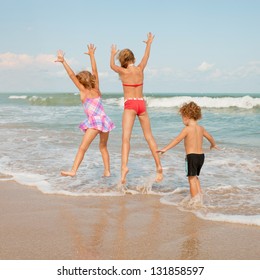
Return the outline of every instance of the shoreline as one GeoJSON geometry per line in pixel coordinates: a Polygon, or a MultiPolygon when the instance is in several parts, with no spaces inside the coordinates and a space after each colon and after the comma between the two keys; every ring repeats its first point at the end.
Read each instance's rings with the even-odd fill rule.
{"type": "Polygon", "coordinates": [[[191,213],[179,211],[176,207],[161,204],[157,196],[147,195],[128,195],[116,197],[74,197],[62,195],[44,194],[33,187],[21,185],[13,181],[0,181],[0,203],[1,207],[0,222],[0,260],[121,260],[260,260],[259,227],[202,220],[191,213]]]}

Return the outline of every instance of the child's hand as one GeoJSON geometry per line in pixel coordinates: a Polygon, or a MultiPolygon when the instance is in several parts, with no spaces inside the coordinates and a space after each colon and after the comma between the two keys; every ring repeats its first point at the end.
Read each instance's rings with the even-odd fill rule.
{"type": "Polygon", "coordinates": [[[151,44],[155,36],[151,34],[153,33],[149,32],[147,35],[147,40],[142,42],[145,42],[143,43],[149,44],[150,43],[151,44]]]}
{"type": "Polygon", "coordinates": [[[94,45],[95,44],[90,44],[86,47],[88,47],[88,52],[83,53],[89,55],[94,55],[96,48],[94,45]]]}
{"type": "Polygon", "coordinates": [[[214,149],[221,150],[218,146],[214,145],[215,146],[211,145],[210,148],[210,150],[214,149]]]}
{"type": "Polygon", "coordinates": [[[119,49],[118,51],[116,45],[113,44],[111,47],[111,55],[115,56],[119,51],[119,49]]]}
{"type": "Polygon", "coordinates": [[[57,53],[57,60],[56,58],[55,62],[59,62],[63,63],[64,61],[64,56],[65,54],[62,50],[58,50],[57,53]]]}
{"type": "Polygon", "coordinates": [[[166,152],[162,150],[157,150],[156,153],[160,154],[158,155],[162,155],[166,152]]]}

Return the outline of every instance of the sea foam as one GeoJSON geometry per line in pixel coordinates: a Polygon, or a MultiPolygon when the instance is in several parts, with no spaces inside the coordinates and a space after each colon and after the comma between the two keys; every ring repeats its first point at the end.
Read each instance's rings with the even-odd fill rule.
{"type": "Polygon", "coordinates": [[[202,107],[209,108],[224,108],[235,107],[247,109],[251,109],[257,106],[260,106],[260,98],[254,98],[249,96],[239,97],[201,97],[181,96],[174,97],[167,97],[163,98],[153,97],[146,97],[146,102],[147,100],[148,107],[180,107],[183,103],[187,103],[193,101],[202,107]]]}
{"type": "Polygon", "coordinates": [[[9,99],[26,99],[27,97],[27,95],[17,95],[19,96],[15,95],[11,95],[10,97],[9,95],[9,99]]]}
{"type": "MultiPolygon", "coordinates": [[[[253,97],[249,96],[237,97],[207,97],[185,96],[162,97],[156,96],[144,96],[148,107],[155,108],[162,108],[179,107],[186,103],[193,101],[197,103],[200,106],[206,108],[226,108],[235,107],[245,109],[251,109],[255,107],[260,107],[260,98],[253,97]]],[[[124,97],[118,98],[109,98],[104,100],[104,102],[111,105],[116,104],[122,108],[124,104],[124,97]]]]}

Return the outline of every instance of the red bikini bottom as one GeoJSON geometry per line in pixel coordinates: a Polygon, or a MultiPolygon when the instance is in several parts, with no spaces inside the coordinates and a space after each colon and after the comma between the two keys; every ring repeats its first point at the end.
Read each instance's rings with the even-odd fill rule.
{"type": "Polygon", "coordinates": [[[127,109],[134,110],[138,116],[146,112],[146,104],[144,99],[142,98],[128,98],[130,99],[126,99],[124,103],[124,109],[127,109]]]}

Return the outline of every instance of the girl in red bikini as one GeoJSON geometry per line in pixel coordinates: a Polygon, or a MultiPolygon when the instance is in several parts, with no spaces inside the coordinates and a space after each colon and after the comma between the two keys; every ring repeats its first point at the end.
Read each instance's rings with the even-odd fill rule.
{"type": "Polygon", "coordinates": [[[146,43],[146,47],[144,55],[140,63],[135,67],[135,58],[133,52],[128,49],[124,49],[120,52],[117,50],[116,45],[112,45],[111,49],[110,68],[118,73],[122,82],[124,94],[124,111],[122,121],[122,146],[121,169],[121,182],[123,185],[126,181],[126,176],[129,170],[127,166],[130,148],[130,140],[132,131],[136,116],[138,116],[144,135],[154,158],[156,166],[156,173],[157,173],[155,181],[159,182],[163,179],[162,166],[157,152],[157,145],[152,134],[150,123],[149,116],[146,110],[146,105],[143,96],[143,90],[144,70],[147,64],[149,58],[151,46],[154,36],[150,33],[148,33],[147,40],[143,42],[146,43]],[[121,65],[120,67],[115,64],[115,57],[118,52],[118,59],[121,65]]]}

